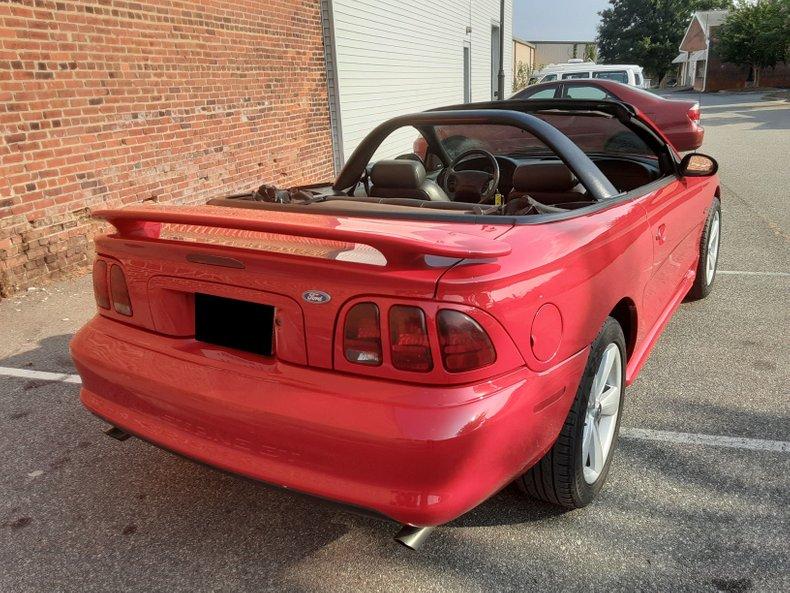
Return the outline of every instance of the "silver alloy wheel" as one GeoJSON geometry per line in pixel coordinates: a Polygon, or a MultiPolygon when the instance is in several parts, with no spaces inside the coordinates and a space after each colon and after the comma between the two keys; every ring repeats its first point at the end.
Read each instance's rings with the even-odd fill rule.
{"type": "Polygon", "coordinates": [[[706,274],[706,285],[710,284],[714,277],[716,269],[719,248],[720,230],[720,215],[718,211],[714,211],[709,233],[707,249],[706,274]]]}
{"type": "Polygon", "coordinates": [[[603,470],[613,442],[622,393],[622,366],[620,348],[614,343],[610,343],[604,351],[590,391],[583,432],[582,449],[582,463],[585,482],[592,485],[598,478],[603,470]]]}

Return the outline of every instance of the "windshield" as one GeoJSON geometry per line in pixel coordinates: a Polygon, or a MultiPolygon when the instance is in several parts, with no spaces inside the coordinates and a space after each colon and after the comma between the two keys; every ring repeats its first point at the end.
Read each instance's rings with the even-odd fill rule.
{"type": "MultiPolygon", "coordinates": [[[[657,159],[656,153],[645,144],[643,140],[618,120],[598,113],[583,115],[576,113],[538,113],[532,114],[555,127],[569,138],[587,154],[629,155],[657,159]]],[[[516,127],[499,125],[478,124],[476,125],[457,125],[435,126],[437,135],[448,156],[453,159],[464,152],[474,149],[483,149],[496,155],[510,156],[529,155],[550,153],[548,147],[533,135],[516,127]]]]}

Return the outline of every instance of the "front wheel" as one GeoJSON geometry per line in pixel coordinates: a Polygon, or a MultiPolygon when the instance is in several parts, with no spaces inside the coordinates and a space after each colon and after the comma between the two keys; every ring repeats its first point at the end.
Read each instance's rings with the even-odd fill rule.
{"type": "Polygon", "coordinates": [[[699,249],[699,260],[695,280],[687,296],[687,300],[697,300],[705,298],[711,291],[717,270],[721,233],[721,208],[719,199],[715,197],[710,208],[702,234],[699,249]]]}
{"type": "Polygon", "coordinates": [[[517,480],[517,485],[532,497],[568,508],[580,508],[590,503],[604,484],[618,439],[623,396],[625,385],[625,340],[619,322],[608,317],[591,347],[587,363],[573,404],[558,438],[552,448],[540,461],[517,480]]]}

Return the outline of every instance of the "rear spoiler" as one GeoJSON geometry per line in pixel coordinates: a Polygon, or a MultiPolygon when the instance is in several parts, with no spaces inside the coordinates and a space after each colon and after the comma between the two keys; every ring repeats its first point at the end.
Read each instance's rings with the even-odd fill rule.
{"type": "Polygon", "coordinates": [[[241,211],[228,207],[207,205],[203,206],[154,206],[94,211],[93,217],[111,222],[121,237],[157,239],[162,224],[177,224],[242,230],[368,245],[380,251],[386,259],[388,265],[413,265],[425,255],[467,259],[485,259],[503,256],[511,253],[511,246],[507,243],[460,232],[446,231],[431,224],[400,220],[385,220],[312,214],[247,210],[241,211]]]}

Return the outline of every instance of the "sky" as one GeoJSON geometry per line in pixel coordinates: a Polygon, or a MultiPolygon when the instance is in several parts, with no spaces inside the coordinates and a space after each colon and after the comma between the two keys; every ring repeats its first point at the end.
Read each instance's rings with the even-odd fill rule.
{"type": "Polygon", "coordinates": [[[526,40],[552,40],[585,41],[595,39],[599,20],[598,13],[608,5],[608,0],[513,0],[514,19],[513,28],[513,36],[526,40]]]}

